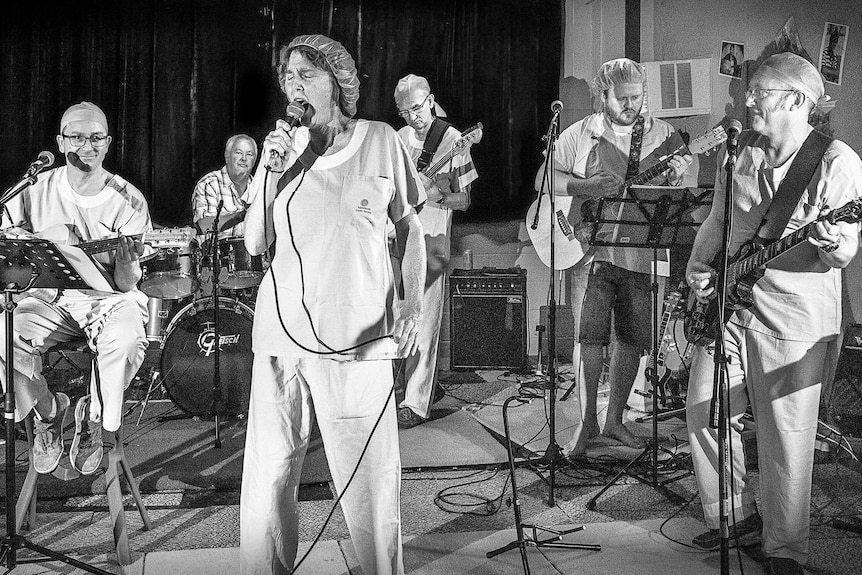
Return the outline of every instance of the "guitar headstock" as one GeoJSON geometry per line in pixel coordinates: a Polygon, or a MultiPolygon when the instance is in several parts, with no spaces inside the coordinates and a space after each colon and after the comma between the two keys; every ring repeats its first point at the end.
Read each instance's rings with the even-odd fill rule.
{"type": "Polygon", "coordinates": [[[847,203],[843,206],[834,210],[827,215],[827,219],[833,224],[840,221],[851,223],[856,223],[862,220],[862,199],[857,199],[847,203]]]}
{"type": "Polygon", "coordinates": [[[143,235],[142,242],[155,248],[165,249],[176,248],[183,248],[189,245],[195,240],[196,234],[194,228],[188,227],[181,227],[177,228],[164,228],[156,229],[143,235]]]}
{"type": "Polygon", "coordinates": [[[483,135],[483,124],[480,122],[474,126],[462,132],[461,136],[452,147],[453,153],[458,154],[462,153],[472,145],[480,142],[483,135]]]}
{"type": "Polygon", "coordinates": [[[717,126],[688,144],[689,151],[692,155],[703,154],[708,154],[727,140],[727,135],[725,129],[721,126],[717,126]]]}

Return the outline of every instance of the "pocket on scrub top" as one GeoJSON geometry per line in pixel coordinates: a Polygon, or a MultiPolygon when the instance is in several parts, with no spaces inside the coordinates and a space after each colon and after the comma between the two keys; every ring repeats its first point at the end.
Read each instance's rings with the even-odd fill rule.
{"type": "Polygon", "coordinates": [[[382,231],[388,219],[387,208],[391,194],[391,181],[383,177],[351,175],[344,177],[340,202],[340,217],[339,226],[351,230],[362,232],[382,231]]]}

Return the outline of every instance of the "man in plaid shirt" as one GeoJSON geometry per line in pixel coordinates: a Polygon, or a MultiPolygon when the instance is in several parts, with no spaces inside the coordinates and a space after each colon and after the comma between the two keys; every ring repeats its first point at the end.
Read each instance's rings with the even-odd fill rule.
{"type": "MultiPolygon", "coordinates": [[[[220,218],[223,222],[228,213],[244,211],[252,200],[247,193],[248,185],[251,180],[251,171],[255,164],[258,154],[256,142],[250,137],[244,134],[238,134],[229,138],[225,146],[225,166],[203,176],[196,185],[193,195],[193,219],[200,232],[205,232],[211,227],[219,202],[223,200],[224,204],[220,218]]],[[[243,222],[236,225],[224,231],[222,235],[226,237],[243,237],[243,222]]]]}

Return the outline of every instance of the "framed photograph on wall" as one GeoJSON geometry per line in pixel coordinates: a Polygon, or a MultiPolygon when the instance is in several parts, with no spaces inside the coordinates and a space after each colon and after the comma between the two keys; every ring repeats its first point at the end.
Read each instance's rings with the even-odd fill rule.
{"type": "Polygon", "coordinates": [[[849,31],[849,26],[830,22],[825,22],[821,45],[819,69],[826,82],[841,85],[841,81],[843,74],[843,68],[847,43],[847,38],[849,31]]]}
{"type": "Polygon", "coordinates": [[[744,44],[726,41],[722,41],[721,46],[721,52],[719,62],[719,75],[734,78],[742,78],[742,67],[744,60],[744,44]]]}

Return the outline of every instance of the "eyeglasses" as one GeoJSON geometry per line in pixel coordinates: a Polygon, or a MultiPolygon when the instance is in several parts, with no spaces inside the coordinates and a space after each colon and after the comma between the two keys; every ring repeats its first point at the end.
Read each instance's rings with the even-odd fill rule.
{"type": "Polygon", "coordinates": [[[797,90],[789,89],[774,89],[756,88],[751,89],[747,89],[745,93],[746,99],[751,98],[756,100],[760,100],[764,98],[771,92],[794,92],[797,90]]]}
{"type": "Polygon", "coordinates": [[[101,148],[107,145],[108,136],[96,134],[90,136],[86,136],[79,134],[70,134],[72,135],[61,134],[62,137],[68,139],[74,147],[83,147],[88,140],[94,148],[101,148]]]}
{"type": "Polygon", "coordinates": [[[430,97],[430,93],[421,103],[414,106],[408,109],[404,110],[398,110],[398,113],[402,118],[407,119],[411,114],[418,115],[430,97]]]}

